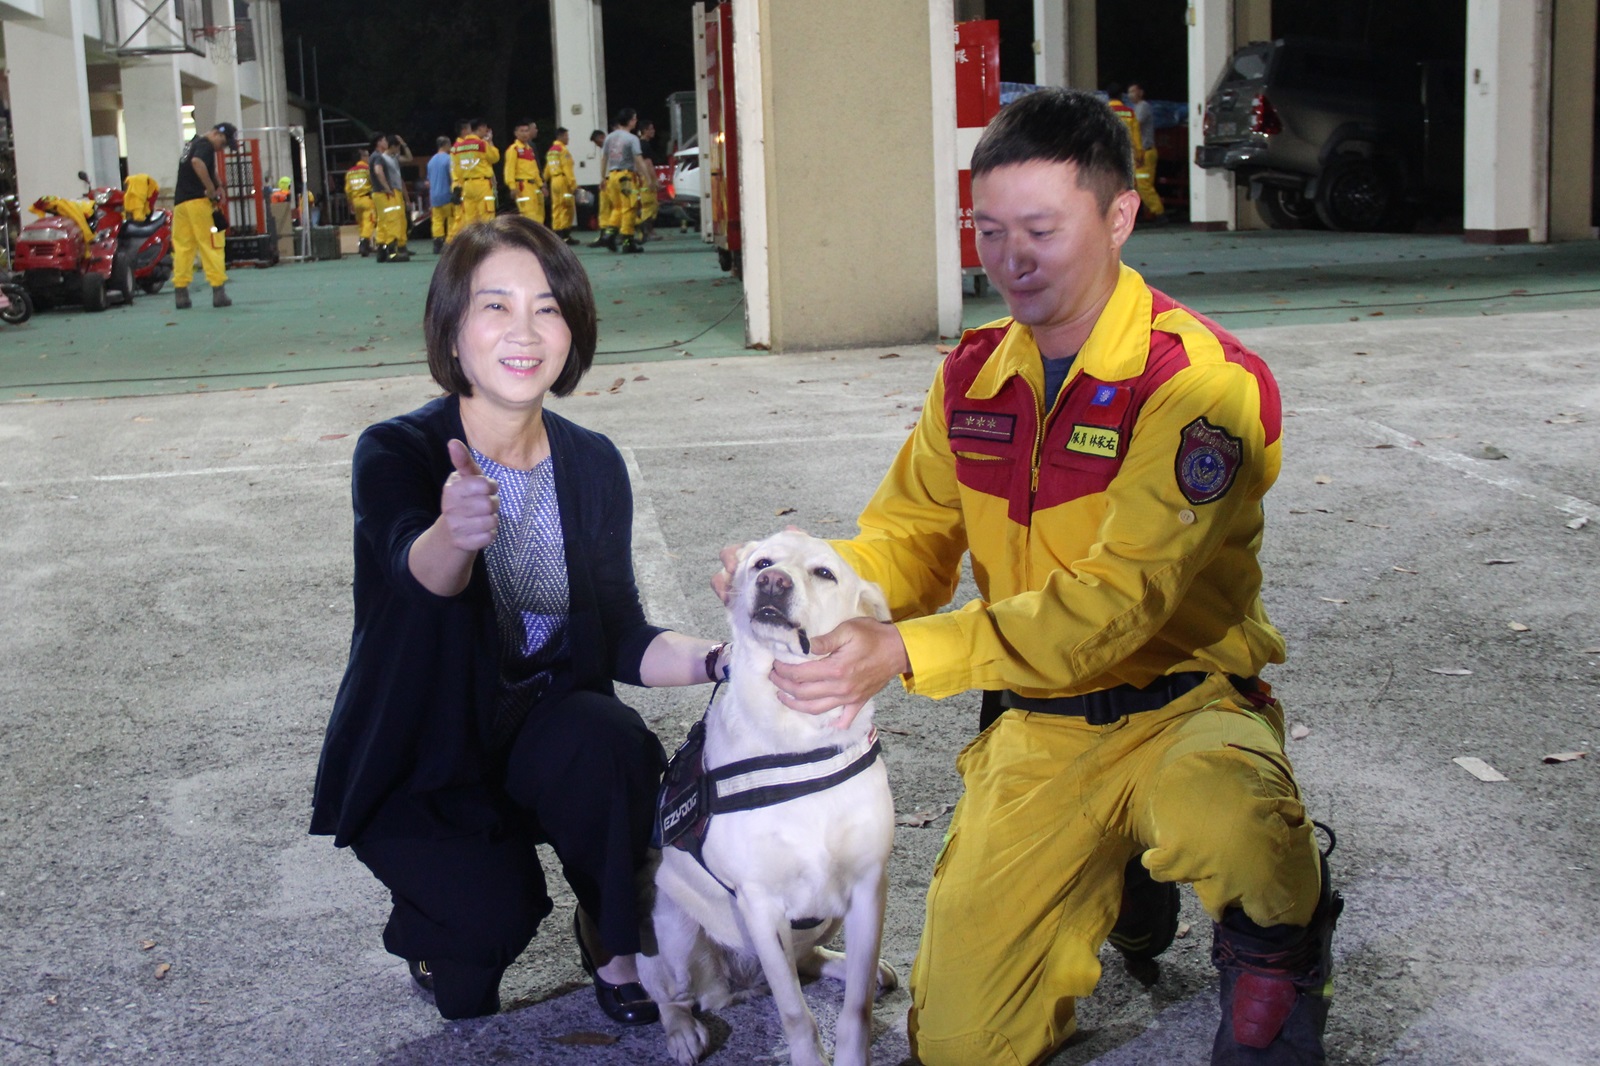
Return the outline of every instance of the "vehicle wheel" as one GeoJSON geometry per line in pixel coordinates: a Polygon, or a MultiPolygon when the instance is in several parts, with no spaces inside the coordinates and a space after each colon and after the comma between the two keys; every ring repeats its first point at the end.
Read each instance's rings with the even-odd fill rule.
{"type": "Polygon", "coordinates": [[[81,280],[81,291],[82,303],[85,309],[92,312],[101,312],[109,308],[109,296],[105,277],[96,273],[84,274],[81,280]]]}
{"type": "Polygon", "coordinates": [[[1331,230],[1370,232],[1382,230],[1394,211],[1398,200],[1395,184],[1386,170],[1372,160],[1358,157],[1338,158],[1328,166],[1320,178],[1315,207],[1318,216],[1331,230]]]}
{"type": "Polygon", "coordinates": [[[1259,214],[1271,229],[1322,228],[1322,222],[1312,201],[1306,198],[1301,190],[1270,186],[1265,186],[1256,202],[1259,214]]]}
{"type": "Polygon", "coordinates": [[[109,288],[118,292],[124,305],[131,305],[134,299],[136,288],[131,258],[125,254],[119,254],[113,261],[112,269],[109,281],[109,288]]]}
{"type": "Polygon", "coordinates": [[[6,294],[9,301],[9,306],[0,312],[0,320],[13,325],[19,325],[27,321],[33,315],[33,307],[31,299],[25,289],[18,287],[7,287],[6,294]]]}

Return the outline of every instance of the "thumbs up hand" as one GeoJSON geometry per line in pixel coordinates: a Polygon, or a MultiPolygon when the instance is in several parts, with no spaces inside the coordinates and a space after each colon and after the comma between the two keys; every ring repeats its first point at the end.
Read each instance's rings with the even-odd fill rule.
{"type": "Polygon", "coordinates": [[[497,531],[499,503],[496,482],[483,474],[466,445],[460,440],[453,439],[447,442],[447,448],[455,470],[446,481],[441,494],[441,515],[452,546],[461,551],[475,553],[491,544],[497,531]]]}

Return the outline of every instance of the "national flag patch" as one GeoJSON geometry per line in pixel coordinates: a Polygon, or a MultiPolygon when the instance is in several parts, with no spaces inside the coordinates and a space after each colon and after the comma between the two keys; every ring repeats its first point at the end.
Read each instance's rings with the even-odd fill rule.
{"type": "Polygon", "coordinates": [[[1107,385],[1101,385],[1096,388],[1090,405],[1102,407],[1111,405],[1115,399],[1118,391],[1115,386],[1107,385]]]}

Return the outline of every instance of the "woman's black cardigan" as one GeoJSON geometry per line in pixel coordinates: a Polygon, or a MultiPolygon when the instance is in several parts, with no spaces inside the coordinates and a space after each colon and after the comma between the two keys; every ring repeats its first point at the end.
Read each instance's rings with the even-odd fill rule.
{"type": "MultiPolygon", "coordinates": [[[[439,597],[423,587],[409,571],[411,543],[439,517],[441,488],[453,469],[445,444],[451,438],[465,440],[457,397],[448,396],[364,430],[354,452],[352,480],[354,511],[354,627],[348,664],[325,735],[314,793],[311,833],[333,835],[339,847],[368,835],[447,836],[484,831],[500,823],[509,810],[498,784],[501,760],[484,746],[499,682],[499,643],[487,572],[480,552],[465,590],[454,597],[439,597]]],[[[550,694],[580,689],[614,695],[613,679],[637,685],[644,649],[662,629],[645,623],[631,560],[632,497],[624,460],[609,439],[545,410],[570,587],[569,647],[572,655],[550,694]]]]}

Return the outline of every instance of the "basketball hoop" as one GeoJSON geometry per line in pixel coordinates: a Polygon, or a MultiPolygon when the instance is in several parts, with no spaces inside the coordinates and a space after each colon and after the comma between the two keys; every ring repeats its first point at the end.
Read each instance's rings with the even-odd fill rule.
{"type": "Polygon", "coordinates": [[[192,31],[194,38],[206,40],[206,53],[213,62],[231,63],[236,61],[236,49],[235,42],[237,25],[226,26],[201,26],[192,31]]]}

